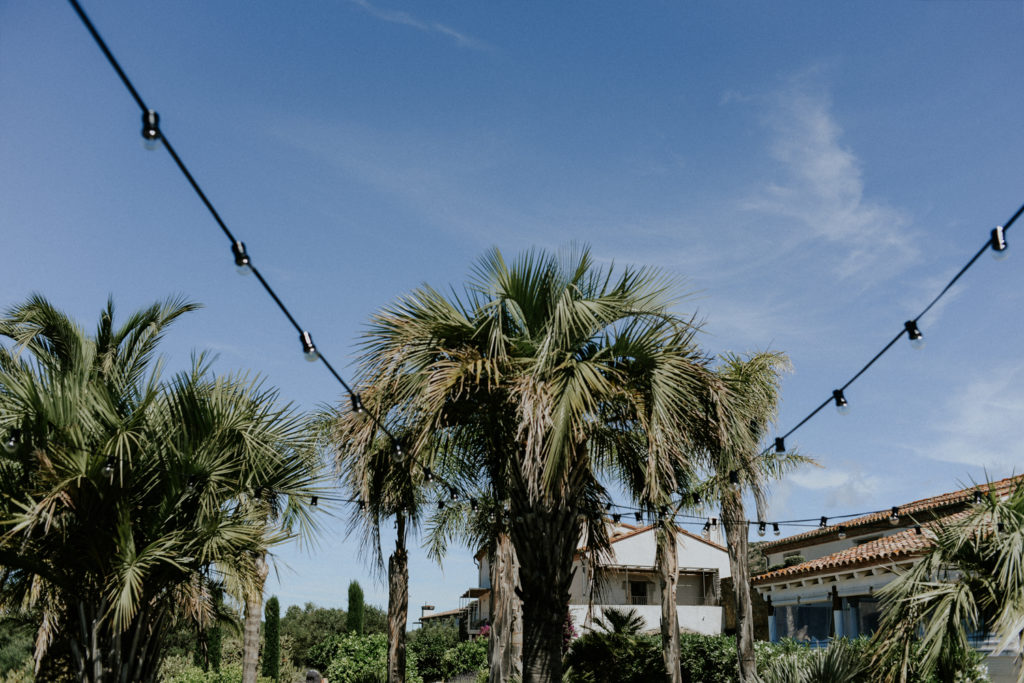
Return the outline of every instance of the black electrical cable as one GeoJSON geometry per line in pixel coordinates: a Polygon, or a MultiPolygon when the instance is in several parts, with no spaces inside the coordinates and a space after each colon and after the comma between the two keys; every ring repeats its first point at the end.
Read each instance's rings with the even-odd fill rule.
{"type": "MultiPolygon", "coordinates": [[[[150,110],[77,0],[68,0],[136,103],[144,114],[150,110]]],[[[177,166],[230,242],[234,245],[237,240],[163,132],[159,130],[159,138],[177,166]]],[[[928,305],[913,319],[915,323],[929,311],[954,285],[991,245],[987,243],[971,258],[928,305]]],[[[249,266],[262,286],[296,330],[302,335],[305,331],[270,285],[250,261],[249,266]]],[[[847,389],[900,339],[908,330],[903,329],[854,375],[840,389],[847,389]]],[[[334,368],[319,349],[318,358],[350,396],[359,396],[334,368]]],[[[832,401],[830,396],[780,438],[788,438],[832,401]]],[[[368,412],[368,416],[379,429],[398,447],[400,442],[377,416],[368,412]]],[[[1023,204],[1002,227],[1005,233],[1024,212],[1023,204]]],[[[421,468],[426,468],[413,453],[409,453],[410,459],[421,468]]],[[[441,481],[451,491],[461,493],[455,486],[441,481]]],[[[762,456],[770,451],[770,447],[763,451],[762,456]]]]}
{"type": "MultiPolygon", "coordinates": [[[[956,274],[937,295],[912,321],[915,325],[934,306],[975,263],[985,251],[991,248],[991,241],[987,241],[956,274]]],[[[904,328],[844,384],[840,387],[841,391],[846,389],[863,374],[900,339],[903,335],[908,333],[908,329],[904,328]]],[[[792,428],[780,437],[785,440],[812,418],[833,400],[833,397],[829,397],[813,410],[792,428]]],[[[1004,233],[1008,231],[1016,221],[1024,212],[1024,205],[1021,205],[1003,226],[1004,233]]],[[[771,446],[761,452],[762,457],[770,451],[771,446]]]]}
{"type": "MultiPolygon", "coordinates": [[[[105,56],[136,103],[144,114],[151,111],[77,0],[68,0],[71,5],[105,56]]],[[[237,240],[193,175],[167,138],[163,130],[159,130],[159,137],[174,162],[205,206],[230,243],[234,245],[237,240]]],[[[292,325],[302,335],[305,331],[250,259],[248,266],[264,289],[292,325]]],[[[317,350],[318,358],[349,395],[354,397],[359,396],[335,369],[321,351],[317,350]]],[[[396,448],[400,448],[400,442],[379,417],[367,411],[368,417],[390,440],[396,448]]],[[[409,456],[413,463],[421,468],[425,467],[411,451],[409,456]]],[[[450,491],[462,493],[454,485],[441,481],[450,491]]]]}

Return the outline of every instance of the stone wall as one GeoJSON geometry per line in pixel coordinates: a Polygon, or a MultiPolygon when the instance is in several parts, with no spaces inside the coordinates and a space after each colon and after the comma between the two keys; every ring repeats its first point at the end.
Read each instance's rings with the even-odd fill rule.
{"type": "MultiPolygon", "coordinates": [[[[723,609],[723,628],[725,634],[736,634],[735,592],[732,578],[722,578],[721,583],[721,605],[723,609]]],[[[769,640],[768,615],[768,603],[751,587],[750,591],[754,618],[754,640],[769,640]]]]}

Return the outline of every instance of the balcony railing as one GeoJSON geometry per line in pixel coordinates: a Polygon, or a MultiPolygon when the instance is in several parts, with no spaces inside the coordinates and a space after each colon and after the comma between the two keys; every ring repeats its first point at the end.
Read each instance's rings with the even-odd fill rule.
{"type": "Polygon", "coordinates": [[[648,605],[648,599],[647,595],[631,595],[630,598],[630,604],[635,605],[648,605]]]}

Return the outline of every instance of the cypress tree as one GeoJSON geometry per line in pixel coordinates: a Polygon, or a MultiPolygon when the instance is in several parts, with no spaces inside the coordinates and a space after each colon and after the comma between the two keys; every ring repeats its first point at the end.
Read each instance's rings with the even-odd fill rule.
{"type": "Polygon", "coordinates": [[[364,631],[364,603],[363,592],[357,581],[353,580],[350,584],[348,590],[348,604],[347,621],[346,623],[348,632],[361,635],[364,631]]]}
{"type": "Polygon", "coordinates": [[[265,607],[264,638],[262,668],[262,675],[275,681],[279,681],[280,655],[280,640],[279,623],[280,619],[279,602],[275,595],[267,600],[265,607]]]}

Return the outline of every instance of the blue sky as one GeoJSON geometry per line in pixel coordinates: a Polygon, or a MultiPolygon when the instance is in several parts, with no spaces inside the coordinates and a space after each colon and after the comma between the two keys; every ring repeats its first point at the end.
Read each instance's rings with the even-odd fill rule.
{"type": "MultiPolygon", "coordinates": [[[[780,426],[785,431],[845,381],[926,304],[1024,198],[1022,105],[1024,101],[1024,9],[1015,1],[636,3],[495,3],[352,0],[283,3],[111,1],[84,5],[171,139],[261,269],[337,367],[352,363],[360,331],[372,311],[424,281],[440,287],[463,283],[474,259],[493,244],[508,252],[586,241],[602,261],[656,265],[685,278],[682,311],[706,318],[702,342],[710,352],[776,349],[789,353],[794,369],[784,379],[780,426]]],[[[303,409],[339,399],[338,387],[321,366],[303,363],[295,333],[252,279],[235,275],[227,242],[166,155],[142,150],[139,112],[68,5],[53,1],[0,4],[0,220],[5,244],[0,306],[6,308],[38,290],[90,328],[109,293],[124,312],[180,292],[206,306],[180,323],[165,345],[170,367],[181,366],[196,347],[219,353],[218,370],[255,369],[303,409]]],[[[803,469],[773,488],[771,518],[810,517],[878,509],[1020,470],[1024,450],[1023,257],[1015,253],[1003,263],[984,257],[941,304],[920,321],[928,347],[914,352],[904,340],[846,392],[854,410],[844,418],[825,410],[788,441],[824,466],[803,469]]],[[[316,551],[283,548],[269,589],[285,602],[344,606],[347,582],[360,578],[370,602],[386,605],[386,595],[340,523],[332,523],[316,551]]],[[[469,552],[454,552],[441,570],[416,552],[411,563],[410,615],[425,601],[448,609],[476,578],[469,552]]]]}

